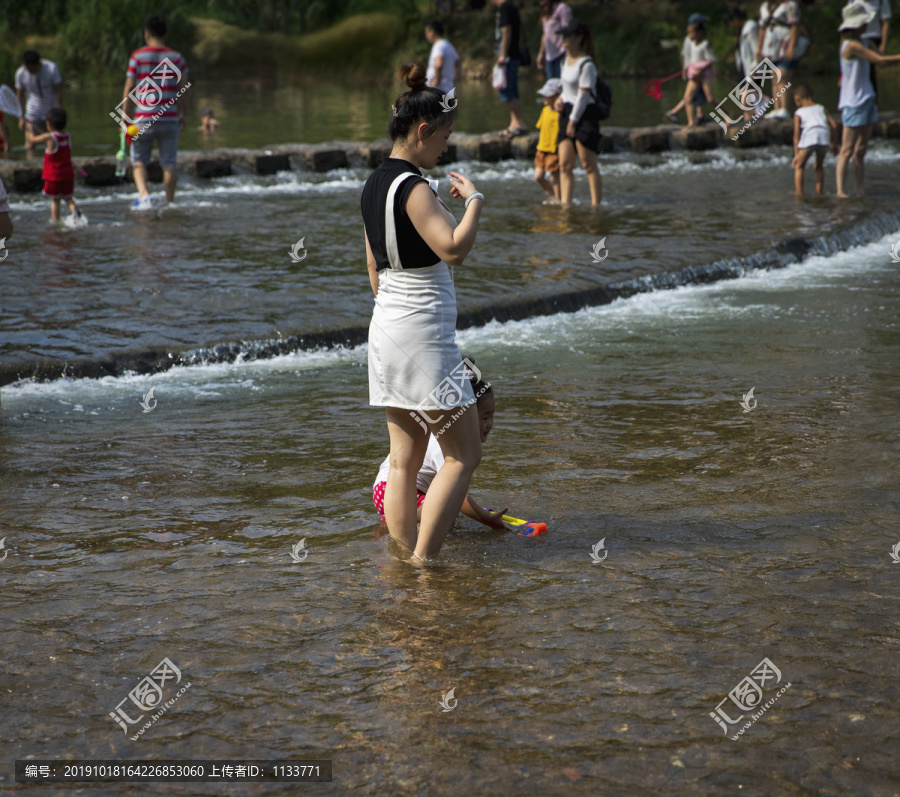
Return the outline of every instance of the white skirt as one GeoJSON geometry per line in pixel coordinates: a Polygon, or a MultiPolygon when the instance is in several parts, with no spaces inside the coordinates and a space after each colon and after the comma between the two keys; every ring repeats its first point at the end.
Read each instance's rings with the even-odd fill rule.
{"type": "Polygon", "coordinates": [[[441,262],[433,266],[406,270],[385,269],[379,272],[379,287],[369,331],[368,362],[370,405],[413,410],[439,410],[475,402],[470,381],[465,376],[460,353],[455,341],[457,306],[455,289],[449,267],[441,262]]]}

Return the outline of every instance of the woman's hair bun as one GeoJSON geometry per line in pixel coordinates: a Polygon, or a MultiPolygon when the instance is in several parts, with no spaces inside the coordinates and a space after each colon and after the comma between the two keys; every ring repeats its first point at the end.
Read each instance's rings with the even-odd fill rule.
{"type": "Polygon", "coordinates": [[[426,68],[422,63],[416,62],[403,65],[400,69],[398,74],[400,81],[406,84],[412,92],[426,87],[426,77],[427,73],[426,68]]]}

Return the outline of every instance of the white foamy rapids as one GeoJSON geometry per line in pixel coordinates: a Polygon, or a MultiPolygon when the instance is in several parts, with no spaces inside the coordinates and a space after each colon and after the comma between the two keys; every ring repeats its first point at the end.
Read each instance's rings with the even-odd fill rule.
{"type": "MultiPolygon", "coordinates": [[[[670,327],[675,323],[684,329],[709,319],[728,319],[739,315],[761,321],[782,310],[791,312],[784,304],[785,297],[797,291],[859,289],[861,277],[870,278],[879,272],[895,268],[889,252],[900,237],[900,229],[878,241],[827,256],[814,256],[782,269],[753,271],[740,278],[704,285],[689,285],[646,293],[583,310],[502,323],[493,321],[485,326],[458,331],[457,342],[462,352],[475,350],[501,352],[505,348],[539,350],[553,348],[561,352],[576,351],[579,345],[603,335],[611,342],[650,330],[657,334],[661,319],[670,327]]],[[[21,382],[3,389],[3,407],[17,412],[27,408],[29,400],[52,398],[77,410],[100,414],[99,409],[84,410],[84,406],[102,402],[111,410],[123,402],[138,402],[150,388],[155,388],[155,398],[181,396],[230,398],[235,390],[265,391],[267,376],[339,366],[367,366],[367,344],[356,347],[294,352],[267,359],[175,367],[162,373],[93,379],[59,379],[52,382],[21,382]]]]}
{"type": "Polygon", "coordinates": [[[20,404],[36,397],[57,399],[62,404],[72,405],[75,411],[87,411],[95,415],[100,413],[84,409],[83,405],[92,405],[98,402],[127,402],[138,401],[152,388],[157,402],[163,395],[176,396],[212,397],[230,395],[236,390],[257,392],[265,389],[261,380],[268,374],[295,373],[342,364],[367,364],[367,344],[353,348],[339,347],[325,350],[298,351],[264,360],[247,360],[240,358],[234,362],[174,367],[164,372],[149,374],[129,373],[118,377],[108,376],[97,379],[58,379],[50,382],[22,381],[2,389],[3,407],[12,410],[21,409],[20,404]]]}
{"type": "Polygon", "coordinates": [[[900,238],[900,229],[876,242],[848,249],[830,256],[814,256],[781,269],[752,271],[741,277],[709,284],[697,284],[639,294],[604,305],[586,308],[574,313],[563,313],[504,323],[492,322],[484,327],[459,331],[456,338],[461,351],[467,347],[494,350],[506,347],[538,349],[560,347],[564,350],[601,335],[618,339],[649,331],[657,335],[661,320],[670,328],[675,325],[687,330],[691,325],[711,319],[727,319],[740,316],[761,321],[783,310],[790,313],[791,307],[785,305],[785,297],[793,292],[826,289],[858,290],[861,274],[869,277],[878,272],[896,268],[890,257],[891,248],[900,238]]]}
{"type": "MultiPolygon", "coordinates": [[[[225,207],[230,197],[306,196],[310,194],[323,195],[361,192],[367,175],[361,177],[358,170],[341,169],[315,176],[301,172],[282,172],[277,175],[265,178],[243,175],[218,178],[213,182],[194,182],[189,178],[180,178],[175,204],[181,207],[225,207]]],[[[75,196],[79,205],[130,205],[137,195],[133,188],[95,189],[80,190],[75,196]]],[[[11,202],[11,208],[19,212],[46,212],[47,201],[42,197],[38,196],[28,200],[11,202]]],[[[164,192],[160,189],[150,192],[161,210],[165,207],[164,192]]]]}

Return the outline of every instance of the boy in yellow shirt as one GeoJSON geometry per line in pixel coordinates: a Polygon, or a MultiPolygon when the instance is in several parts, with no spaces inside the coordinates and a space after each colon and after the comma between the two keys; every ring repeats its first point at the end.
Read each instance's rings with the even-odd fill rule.
{"type": "Polygon", "coordinates": [[[540,131],[535,160],[535,169],[534,178],[546,193],[548,203],[558,203],[560,199],[559,162],[557,153],[559,129],[559,112],[553,109],[557,99],[562,92],[562,81],[556,78],[550,78],[537,93],[543,98],[544,106],[536,126],[540,131]],[[549,172],[550,180],[546,179],[549,172]]]}

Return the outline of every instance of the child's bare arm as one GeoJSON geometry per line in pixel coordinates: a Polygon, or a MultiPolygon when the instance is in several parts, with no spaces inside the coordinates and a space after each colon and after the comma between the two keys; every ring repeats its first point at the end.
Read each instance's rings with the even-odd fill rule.
{"type": "Polygon", "coordinates": [[[798,152],[798,145],[800,140],[801,134],[801,121],[799,116],[795,115],[794,120],[793,142],[794,154],[796,155],[798,152]]]}
{"type": "Polygon", "coordinates": [[[26,136],[26,140],[30,143],[37,144],[44,143],[49,140],[52,136],[50,132],[38,134],[35,134],[26,128],[25,134],[26,136]]]}
{"type": "Polygon", "coordinates": [[[508,507],[496,512],[489,511],[480,505],[470,493],[465,499],[461,510],[463,514],[482,523],[487,526],[497,529],[509,529],[502,520],[502,516],[508,509],[508,507]]]}
{"type": "Polygon", "coordinates": [[[26,144],[43,144],[52,138],[52,133],[33,134],[26,128],[25,132],[26,140],[26,144]]]}

